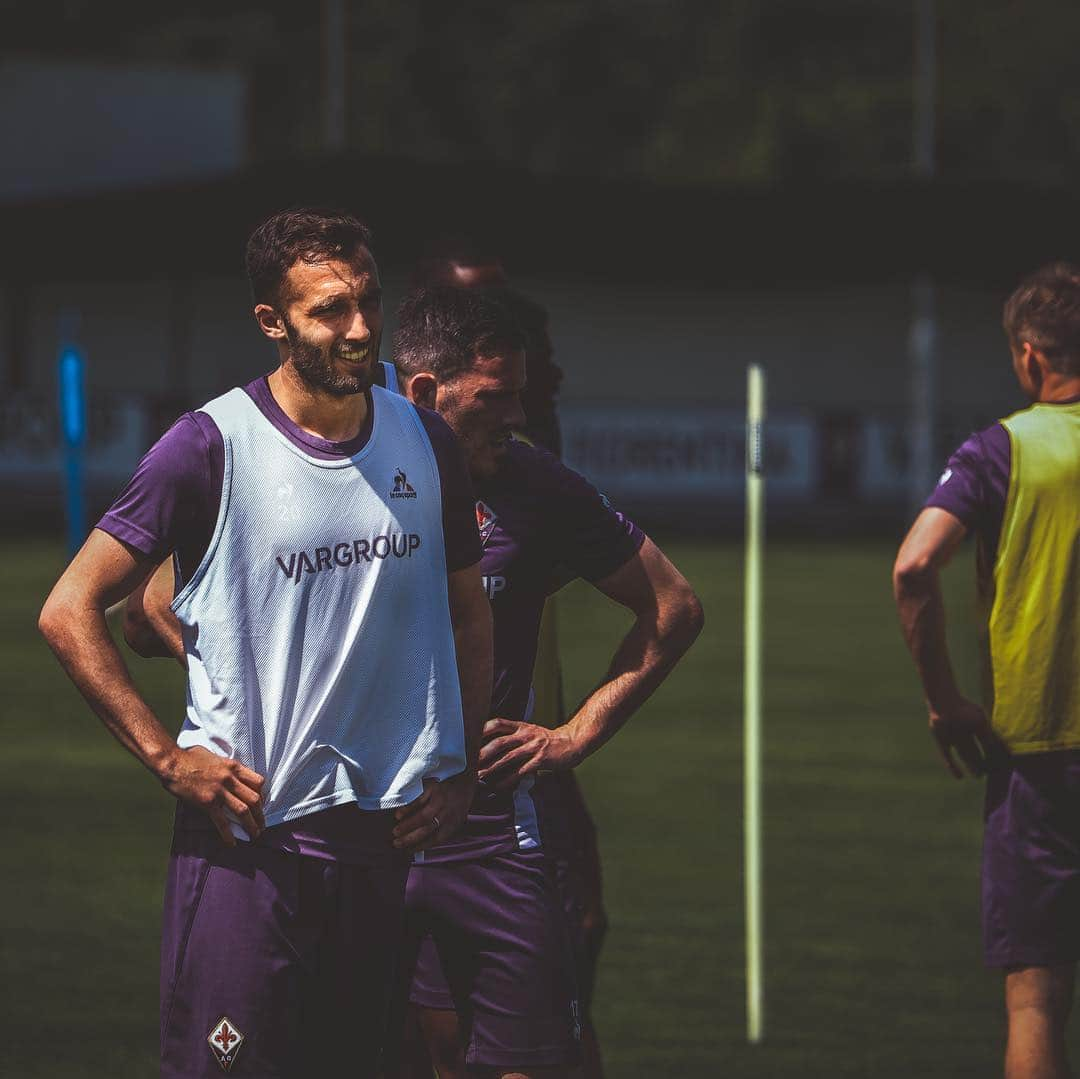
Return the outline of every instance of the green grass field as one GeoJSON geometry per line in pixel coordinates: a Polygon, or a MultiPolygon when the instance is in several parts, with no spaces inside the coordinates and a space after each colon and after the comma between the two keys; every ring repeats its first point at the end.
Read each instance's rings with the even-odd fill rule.
{"type": "MultiPolygon", "coordinates": [[[[979,1077],[997,1074],[1003,1032],[999,978],[981,967],[977,912],[981,786],[949,780],[931,745],[891,608],[888,545],[774,546],[767,553],[766,788],[766,1041],[755,1049],[745,1045],[741,849],[741,553],[738,547],[673,544],[668,547],[706,603],[707,629],[672,680],[618,738],[580,770],[601,832],[611,924],[597,992],[596,1017],[612,1077],[979,1077]]],[[[35,631],[37,608],[61,566],[62,553],[53,543],[1,543],[3,572],[0,821],[6,865],[0,903],[0,1074],[16,1077],[149,1077],[156,1074],[158,916],[171,819],[170,799],[106,734],[71,688],[35,631]]],[[[562,603],[561,630],[569,697],[580,696],[602,672],[624,620],[586,587],[573,586],[562,603]]],[[[178,724],[183,700],[179,669],[161,662],[137,664],[137,677],[162,717],[178,724]]],[[[962,669],[974,666],[968,565],[949,573],[962,669]]]]}

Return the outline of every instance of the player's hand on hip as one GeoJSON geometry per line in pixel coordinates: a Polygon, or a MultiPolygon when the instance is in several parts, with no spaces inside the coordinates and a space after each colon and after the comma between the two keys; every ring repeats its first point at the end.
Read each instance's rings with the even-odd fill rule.
{"type": "Polygon", "coordinates": [[[507,789],[514,786],[524,777],[541,769],[564,769],[574,767],[577,763],[574,744],[568,732],[563,728],[551,729],[533,724],[501,718],[488,720],[483,729],[483,736],[486,740],[480,751],[480,778],[499,789],[507,789]]]}
{"type": "Polygon", "coordinates": [[[994,733],[983,709],[972,701],[959,697],[947,707],[931,708],[929,714],[930,731],[949,771],[957,780],[965,777],[959,761],[971,776],[976,777],[985,774],[989,760],[1003,750],[1000,741],[994,733]]]}
{"type": "Polygon", "coordinates": [[[424,791],[417,799],[395,811],[396,824],[393,833],[393,846],[414,852],[423,850],[453,835],[463,824],[475,793],[477,778],[475,772],[468,770],[442,781],[432,778],[423,779],[424,791]]]}
{"type": "Polygon", "coordinates": [[[187,749],[178,749],[162,781],[164,787],[174,796],[208,815],[225,843],[231,847],[237,842],[230,828],[228,814],[232,815],[253,840],[265,829],[261,794],[265,778],[233,759],[219,756],[198,746],[187,749]]]}

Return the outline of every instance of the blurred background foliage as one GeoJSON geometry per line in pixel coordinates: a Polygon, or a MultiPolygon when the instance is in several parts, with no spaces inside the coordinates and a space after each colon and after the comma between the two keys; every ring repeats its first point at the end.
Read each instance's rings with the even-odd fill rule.
{"type": "MultiPolygon", "coordinates": [[[[514,165],[538,173],[626,178],[662,182],[763,186],[809,179],[891,181],[910,174],[915,9],[912,0],[565,0],[384,3],[355,1],[346,4],[347,148],[351,153],[419,161],[514,165]]],[[[3,1],[3,56],[43,55],[235,68],[247,73],[251,90],[249,152],[254,164],[319,153],[324,37],[320,4],[190,1],[166,8],[123,0],[102,4],[81,0],[43,0],[31,6],[3,1]]],[[[1080,173],[1080,75],[1074,52],[1080,36],[1080,6],[1066,0],[951,0],[939,4],[939,174],[944,180],[993,179],[1066,186],[1080,173]]]]}

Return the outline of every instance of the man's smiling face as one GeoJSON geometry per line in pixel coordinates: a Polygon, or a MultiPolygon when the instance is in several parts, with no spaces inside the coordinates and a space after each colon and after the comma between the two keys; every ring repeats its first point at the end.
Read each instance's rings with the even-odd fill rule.
{"type": "Polygon", "coordinates": [[[289,352],[287,361],[309,386],[336,396],[345,396],[365,392],[374,380],[382,329],[381,288],[375,263],[367,251],[361,248],[359,257],[351,262],[333,259],[319,262],[297,261],[289,270],[283,283],[281,317],[289,352]]]}

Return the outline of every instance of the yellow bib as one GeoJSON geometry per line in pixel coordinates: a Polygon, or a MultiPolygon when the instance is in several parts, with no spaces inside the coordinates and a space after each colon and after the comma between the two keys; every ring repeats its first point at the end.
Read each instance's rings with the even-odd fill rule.
{"type": "Polygon", "coordinates": [[[1002,421],[1011,441],[1011,465],[1008,491],[993,575],[993,594],[989,620],[989,640],[993,698],[991,723],[1013,754],[1027,754],[1080,746],[1080,405],[1037,404],[1002,421]]]}

